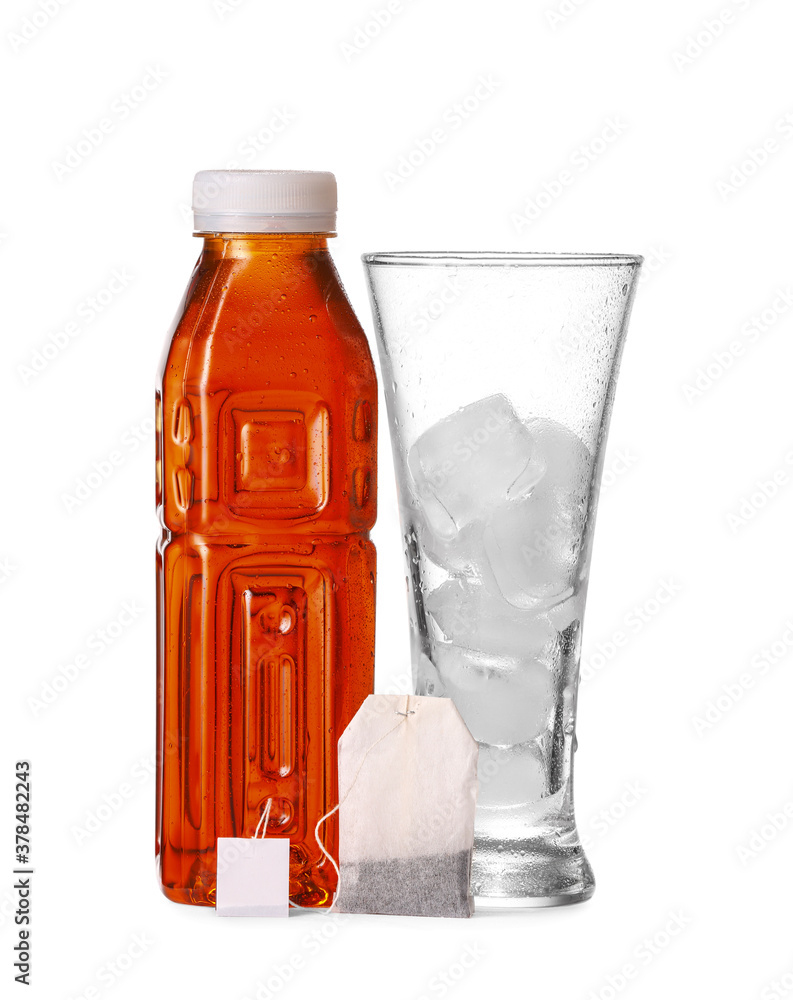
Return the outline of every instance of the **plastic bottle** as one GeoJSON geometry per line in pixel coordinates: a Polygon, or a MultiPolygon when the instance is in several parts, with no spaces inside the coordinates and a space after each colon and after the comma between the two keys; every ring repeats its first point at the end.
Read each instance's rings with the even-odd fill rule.
{"type": "MultiPolygon", "coordinates": [[[[374,684],[375,550],[368,537],[376,515],[377,388],[370,350],[326,248],[335,229],[336,183],[331,173],[287,171],[207,171],[197,174],[194,186],[195,227],[204,244],[164,357],[157,400],[157,504],[163,530],[158,552],[158,699],[157,851],[163,892],[175,902],[214,905],[217,836],[252,837],[268,800],[272,799],[266,835],[290,838],[290,898],[302,907],[327,905],[336,887],[335,873],[314,839],[315,824],[337,801],[336,741],[374,684]]],[[[337,857],[336,817],[323,823],[321,837],[329,853],[337,857]]]]}

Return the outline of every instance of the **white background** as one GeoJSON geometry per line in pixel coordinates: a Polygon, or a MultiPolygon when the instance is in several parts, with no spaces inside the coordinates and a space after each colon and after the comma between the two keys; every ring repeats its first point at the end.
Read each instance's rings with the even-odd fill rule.
{"type": "MultiPolygon", "coordinates": [[[[790,573],[793,460],[790,219],[793,146],[789,0],[533,0],[479,4],[447,0],[399,0],[384,26],[371,20],[387,0],[285,3],[256,0],[50,0],[51,17],[32,0],[6,0],[2,13],[3,136],[0,267],[2,278],[2,525],[0,532],[3,694],[0,860],[0,980],[4,997],[21,993],[12,972],[13,762],[23,756],[34,762],[33,996],[47,998],[342,996],[390,998],[503,996],[772,998],[793,991],[790,915],[793,788],[790,765],[790,573]],[[196,169],[237,166],[331,169],[340,189],[339,237],[331,249],[362,323],[372,330],[359,253],[403,249],[534,249],[643,253],[649,258],[629,332],[611,431],[587,614],[576,782],[578,819],[599,884],[592,902],[558,910],[478,914],[470,921],[302,915],[283,921],[217,919],[211,910],[175,906],[158,893],[153,862],[154,624],[153,388],[160,350],[199,248],[185,211],[196,169]],[[113,451],[122,455],[111,475],[76,506],[64,500],[113,451]],[[403,178],[389,177],[429,134],[440,127],[446,138],[403,178]],[[91,320],[89,303],[118,269],[132,277],[91,320]],[[34,373],[24,370],[69,322],[79,330],[34,373]],[[86,823],[123,785],[131,794],[87,837],[86,823]],[[118,619],[125,601],[137,610],[104,649],[97,634],[118,619]],[[67,152],[106,120],[102,142],[67,161],[67,152]],[[492,90],[462,120],[455,110],[484,80],[492,90]],[[50,704],[40,705],[48,684],[71,673],[50,704]],[[676,594],[664,605],[653,599],[664,584],[676,594]]],[[[389,444],[382,435],[376,687],[383,691],[408,668],[407,614],[389,444]]]]}

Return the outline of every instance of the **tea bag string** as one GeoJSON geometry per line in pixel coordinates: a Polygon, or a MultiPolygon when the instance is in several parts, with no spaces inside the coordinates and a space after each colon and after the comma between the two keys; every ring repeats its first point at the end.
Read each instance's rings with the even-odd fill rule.
{"type": "MultiPolygon", "coordinates": [[[[406,722],[409,715],[415,714],[415,710],[409,710],[409,695],[406,695],[405,712],[395,711],[400,717],[398,722],[383,734],[368,748],[363,756],[348,788],[340,802],[318,820],[314,832],[315,839],[323,855],[329,860],[337,875],[337,887],[330,906],[327,911],[328,915],[333,911],[341,888],[341,875],[339,867],[336,861],[326,849],[319,832],[320,826],[338,811],[351,792],[357,780],[369,754],[384,740],[404,723],[406,722]]],[[[295,904],[290,899],[290,906],[301,909],[308,909],[295,904]]]]}
{"type": "MultiPolygon", "coordinates": [[[[415,710],[409,710],[409,695],[406,695],[405,712],[395,711],[401,718],[394,726],[383,734],[367,749],[360,762],[352,781],[340,802],[318,820],[314,832],[315,839],[323,855],[329,860],[337,875],[337,887],[330,906],[326,913],[333,912],[340,889],[341,877],[340,870],[336,861],[325,847],[319,833],[320,827],[324,821],[328,819],[338,811],[351,792],[369,754],[385,739],[405,722],[409,715],[415,714],[415,710]]],[[[272,797],[268,797],[252,839],[257,839],[261,828],[261,840],[266,837],[268,823],[272,805],[272,797]]],[[[310,909],[297,904],[290,900],[289,905],[294,908],[301,909],[310,909]]]]}
{"type": "Polygon", "coordinates": [[[264,825],[262,832],[261,839],[265,838],[272,805],[272,797],[268,797],[266,804],[252,839],[257,839],[259,833],[259,829],[264,825]]]}

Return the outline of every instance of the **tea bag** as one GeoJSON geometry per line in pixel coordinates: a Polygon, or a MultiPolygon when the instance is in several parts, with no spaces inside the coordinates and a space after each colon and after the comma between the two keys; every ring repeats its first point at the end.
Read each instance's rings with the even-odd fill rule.
{"type": "Polygon", "coordinates": [[[448,698],[396,695],[369,695],[341,737],[338,748],[340,885],[335,907],[343,912],[465,917],[473,915],[470,874],[477,786],[478,747],[453,702],[448,698]]]}

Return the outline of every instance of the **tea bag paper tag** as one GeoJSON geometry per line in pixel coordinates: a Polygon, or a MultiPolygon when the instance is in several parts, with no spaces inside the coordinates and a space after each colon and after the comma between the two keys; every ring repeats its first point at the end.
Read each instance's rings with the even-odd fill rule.
{"type": "Polygon", "coordinates": [[[285,838],[217,838],[217,868],[216,913],[220,916],[262,916],[287,917],[289,912],[289,840],[285,838]]]}

